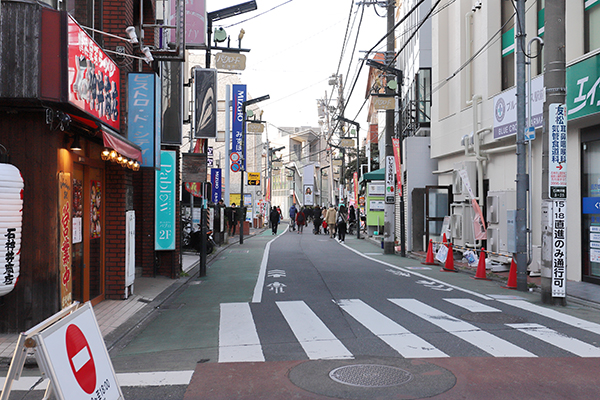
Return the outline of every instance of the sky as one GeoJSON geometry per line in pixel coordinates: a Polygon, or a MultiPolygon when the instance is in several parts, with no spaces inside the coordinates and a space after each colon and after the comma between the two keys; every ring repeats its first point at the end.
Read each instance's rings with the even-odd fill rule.
{"type": "MultiPolygon", "coordinates": [[[[215,22],[213,28],[223,27],[231,38],[231,47],[237,47],[239,30],[244,28],[245,34],[240,47],[252,50],[246,54],[246,68],[240,75],[241,82],[247,85],[250,96],[254,98],[269,95],[270,99],[257,104],[264,112],[262,119],[277,127],[318,126],[317,100],[330,96],[332,88],[328,83],[329,77],[336,73],[342,74],[345,88],[344,95],[347,99],[356,77],[361,58],[382,39],[386,32],[385,8],[378,6],[361,7],[356,5],[354,0],[256,0],[257,10],[215,22]],[[343,43],[348,25],[349,35],[345,48],[343,43]]],[[[362,69],[357,83],[349,99],[345,114],[346,118],[353,119],[361,125],[361,137],[367,128],[366,119],[367,104],[358,115],[364,99],[368,69],[365,64],[362,69]]],[[[207,0],[207,13],[243,3],[248,0],[207,0]]],[[[374,49],[385,50],[385,40],[374,49]]]]}

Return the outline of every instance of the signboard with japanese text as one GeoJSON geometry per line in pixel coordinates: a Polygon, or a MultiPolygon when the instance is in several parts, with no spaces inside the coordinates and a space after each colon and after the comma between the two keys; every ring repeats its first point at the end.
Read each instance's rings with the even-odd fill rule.
{"type": "Polygon", "coordinates": [[[552,223],[552,285],[552,297],[566,297],[566,209],[566,200],[556,200],[553,202],[552,223]]]}
{"type": "Polygon", "coordinates": [[[234,70],[246,70],[246,55],[239,53],[230,53],[222,52],[215,55],[215,62],[217,69],[234,70]]]}
{"type": "Polygon", "coordinates": [[[395,108],[395,97],[391,96],[372,95],[372,101],[373,105],[376,110],[394,110],[395,108]]]}
{"type": "Polygon", "coordinates": [[[243,114],[243,104],[246,100],[247,93],[246,85],[240,85],[233,85],[232,118],[231,134],[232,140],[231,154],[238,153],[239,157],[237,158],[241,160],[243,169],[245,169],[245,161],[246,157],[245,145],[243,137],[243,126],[245,117],[243,114]]]}
{"type": "Polygon", "coordinates": [[[402,174],[401,165],[400,142],[400,138],[392,138],[393,147],[395,163],[396,173],[397,185],[397,189],[399,196],[403,196],[402,189],[402,174]]]}
{"type": "Polygon", "coordinates": [[[567,193],[567,117],[565,105],[553,103],[549,105],[548,110],[549,150],[549,197],[552,199],[567,199],[567,193]]]}
{"type": "Polygon", "coordinates": [[[597,55],[569,66],[566,71],[566,84],[567,88],[566,103],[568,120],[572,120],[600,112],[600,104],[597,100],[598,96],[598,87],[600,84],[600,55],[597,55]]]}
{"type": "Polygon", "coordinates": [[[96,42],[84,31],[72,17],[68,14],[68,54],[66,58],[68,70],[68,101],[83,111],[97,118],[103,123],[117,130],[120,130],[120,71],[118,67],[96,42]]]}
{"type": "Polygon", "coordinates": [[[175,151],[161,151],[161,157],[160,170],[155,171],[155,250],[175,250],[175,219],[176,209],[175,205],[176,195],[176,155],[175,151]]]}
{"type": "Polygon", "coordinates": [[[160,90],[160,79],[155,73],[130,73],[128,76],[128,108],[129,118],[128,133],[130,140],[141,148],[142,156],[142,161],[140,165],[143,167],[158,167],[158,161],[160,153],[160,118],[161,113],[156,111],[160,109],[160,92],[157,97],[157,90],[160,90]]]}
{"type": "MultiPolygon", "coordinates": [[[[501,139],[516,134],[517,126],[516,97],[516,87],[512,88],[494,97],[493,106],[494,104],[494,122],[493,135],[494,139],[501,139]]],[[[531,111],[532,115],[531,119],[533,127],[538,128],[543,127],[544,83],[542,74],[531,81],[531,111]]]]}
{"type": "Polygon", "coordinates": [[[395,175],[394,177],[395,169],[395,163],[394,156],[386,156],[385,163],[385,204],[395,204],[395,175]]]}
{"type": "Polygon", "coordinates": [[[251,186],[255,186],[260,185],[260,173],[248,172],[247,175],[247,184],[251,186]]]}
{"type": "Polygon", "coordinates": [[[59,172],[59,206],[60,228],[60,258],[59,262],[60,276],[60,288],[61,308],[65,308],[72,304],[72,233],[71,235],[72,227],[72,205],[71,201],[72,195],[72,181],[69,172],[59,172]]]}

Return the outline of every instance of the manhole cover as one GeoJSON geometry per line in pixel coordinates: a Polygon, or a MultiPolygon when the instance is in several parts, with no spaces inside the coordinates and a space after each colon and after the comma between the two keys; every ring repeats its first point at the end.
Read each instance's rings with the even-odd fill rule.
{"type": "Polygon", "coordinates": [[[474,312],[472,313],[468,313],[460,316],[461,319],[472,322],[487,323],[496,324],[519,323],[528,322],[524,318],[517,316],[503,313],[499,312],[474,312]]]}
{"type": "Polygon", "coordinates": [[[411,373],[396,367],[381,365],[362,364],[360,365],[350,365],[337,368],[333,370],[329,373],[330,378],[339,383],[360,387],[371,387],[371,388],[396,386],[404,384],[410,381],[413,377],[411,373]]]}

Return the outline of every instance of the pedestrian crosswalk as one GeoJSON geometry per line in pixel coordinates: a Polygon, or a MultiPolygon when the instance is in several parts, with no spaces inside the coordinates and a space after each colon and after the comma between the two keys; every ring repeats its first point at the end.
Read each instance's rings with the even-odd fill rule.
{"type": "Polygon", "coordinates": [[[323,307],[303,301],[278,301],[275,308],[263,309],[259,305],[248,303],[231,303],[221,304],[219,335],[219,362],[256,362],[269,361],[268,347],[285,345],[280,335],[277,344],[270,342],[269,333],[274,331],[291,332],[290,337],[295,339],[295,346],[302,350],[307,359],[347,359],[364,355],[362,343],[369,340],[386,349],[384,353],[407,358],[439,358],[456,356],[529,357],[570,355],[582,357],[600,357],[600,349],[594,345],[600,341],[600,325],[553,310],[535,305],[523,300],[499,300],[492,305],[466,298],[446,298],[444,303],[434,306],[413,298],[390,298],[385,305],[379,304],[379,310],[362,299],[345,299],[334,302],[342,312],[323,316],[323,307]],[[523,315],[518,323],[502,323],[502,318],[492,326],[488,323],[479,323],[464,319],[465,312],[495,316],[508,313],[523,315]],[[332,326],[336,326],[339,335],[340,325],[348,326],[352,320],[365,329],[360,337],[344,334],[337,338],[332,326]],[[255,320],[268,325],[257,328],[255,320]],[[342,322],[336,318],[343,315],[342,322]],[[267,318],[259,313],[268,313],[267,318]]]}

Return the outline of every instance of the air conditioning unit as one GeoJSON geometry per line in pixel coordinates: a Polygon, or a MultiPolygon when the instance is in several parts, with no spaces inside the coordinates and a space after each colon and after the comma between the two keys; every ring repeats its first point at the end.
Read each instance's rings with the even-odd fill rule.
{"type": "Polygon", "coordinates": [[[457,246],[468,247],[467,245],[474,245],[475,241],[473,227],[473,222],[474,212],[471,203],[453,203],[451,206],[451,242],[457,246]]]}
{"type": "Polygon", "coordinates": [[[516,209],[516,192],[513,190],[507,190],[505,191],[490,191],[487,196],[486,203],[486,213],[488,225],[487,229],[488,241],[488,249],[494,253],[506,254],[506,256],[495,254],[490,255],[490,260],[502,263],[511,263],[511,255],[508,248],[508,227],[507,222],[508,218],[507,211],[516,209]]]}
{"type": "Polygon", "coordinates": [[[453,168],[453,173],[452,186],[454,201],[460,202],[464,201],[469,200],[468,192],[466,188],[463,183],[463,180],[459,172],[459,171],[464,170],[467,172],[467,176],[469,180],[471,187],[476,195],[477,175],[477,167],[475,161],[461,161],[463,162],[454,163],[453,168]]]}

